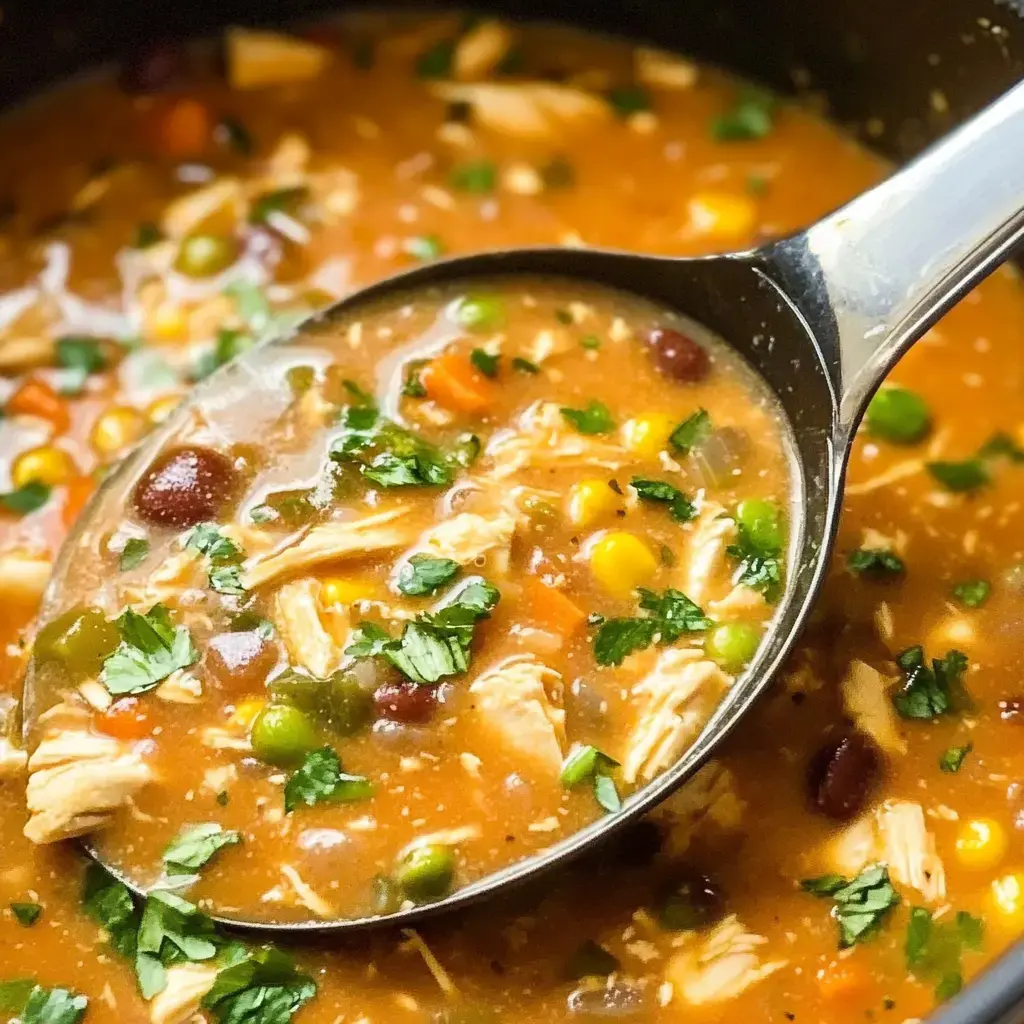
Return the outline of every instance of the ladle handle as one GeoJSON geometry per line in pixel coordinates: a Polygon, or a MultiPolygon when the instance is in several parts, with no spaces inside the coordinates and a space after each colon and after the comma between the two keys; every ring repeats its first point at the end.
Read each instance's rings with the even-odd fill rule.
{"type": "Polygon", "coordinates": [[[847,436],[855,427],[870,396],[900,355],[963,295],[1005,260],[1024,236],[1024,82],[1014,88],[879,185],[800,234],[777,244],[770,257],[810,322],[817,327],[834,317],[832,338],[820,338],[833,369],[838,399],[840,432],[847,436]]]}

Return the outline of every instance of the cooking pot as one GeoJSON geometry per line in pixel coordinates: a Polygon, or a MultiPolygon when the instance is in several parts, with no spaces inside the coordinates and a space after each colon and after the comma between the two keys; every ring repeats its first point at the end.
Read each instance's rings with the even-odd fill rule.
{"type": "MultiPolygon", "coordinates": [[[[490,0],[487,10],[518,18],[559,19],[656,43],[761,81],[782,92],[798,92],[871,147],[896,160],[906,159],[1024,76],[1024,0],[847,0],[619,0],[613,3],[596,0],[490,0]]],[[[204,35],[225,24],[260,24],[300,19],[343,4],[311,0],[97,0],[85,5],[68,0],[6,0],[0,22],[0,104],[10,104],[52,82],[134,50],[149,41],[204,35]]],[[[933,1024],[1011,1024],[1024,1022],[1024,939],[931,1019],[933,1024]]]]}

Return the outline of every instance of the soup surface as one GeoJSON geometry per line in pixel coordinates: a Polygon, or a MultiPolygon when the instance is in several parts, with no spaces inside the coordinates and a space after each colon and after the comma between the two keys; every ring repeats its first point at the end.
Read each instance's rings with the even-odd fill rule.
{"type": "MultiPolygon", "coordinates": [[[[141,870],[159,870],[167,844],[189,825],[216,826],[190,838],[181,868],[203,861],[198,885],[153,894],[144,909],[101,872],[86,870],[74,847],[32,843],[46,834],[39,776],[62,785],[65,800],[83,799],[78,744],[38,746],[30,773],[16,737],[22,677],[33,646],[50,649],[47,671],[84,636],[78,651],[99,681],[125,598],[116,588],[160,585],[158,566],[185,552],[196,590],[219,613],[234,575],[240,583],[262,557],[229,531],[242,525],[286,542],[289,515],[309,516],[306,537],[340,511],[323,516],[292,471],[254,492],[269,468],[244,450],[274,433],[236,438],[181,434],[214,452],[177,465],[202,484],[201,523],[144,521],[134,514],[94,548],[110,561],[102,574],[81,560],[83,594],[98,587],[91,627],[35,634],[38,601],[57,547],[99,479],[155,424],[165,420],[190,385],[276,327],[354,287],[440,253],[518,244],[608,245],[678,255],[740,248],[814,220],[878,178],[884,168],[821,121],[669,55],[551,27],[507,27],[490,21],[380,19],[321,24],[295,37],[231,32],[225,62],[205,51],[138,54],[117,78],[78,83],[12,116],[3,125],[0,190],[10,200],[0,248],[3,651],[6,739],[0,832],[1,974],[7,1011],[25,1021],[900,1021],[922,1018],[1024,931],[1020,549],[1015,520],[1023,496],[1020,283],[1008,271],[966,298],[904,361],[873,404],[853,456],[837,558],[815,622],[800,651],[721,758],[615,847],[530,890],[418,932],[382,932],[340,947],[269,949],[235,942],[213,930],[201,912],[206,899],[256,906],[269,916],[310,913],[303,900],[357,913],[379,861],[392,864],[415,834],[451,826],[478,784],[460,761],[443,819],[365,840],[360,852],[331,844],[360,803],[305,803],[286,815],[282,790],[301,765],[273,771],[242,749],[235,758],[202,743],[207,728],[229,735],[247,697],[292,707],[262,683],[285,662],[296,668],[259,586],[252,620],[194,625],[206,701],[162,703],[153,691],[117,696],[137,703],[73,732],[181,774],[181,793],[147,805],[144,785],[107,832],[112,853],[141,870]],[[226,457],[248,488],[224,492],[209,466],[226,457]],[[265,830],[272,804],[293,825],[275,850],[265,830]],[[219,564],[217,537],[247,552],[219,564]],[[219,767],[225,780],[212,792],[200,784],[219,767]]],[[[566,352],[501,352],[490,334],[450,339],[470,361],[470,388],[494,393],[493,420],[412,418],[445,402],[404,398],[397,406],[401,338],[373,349],[348,345],[337,406],[369,405],[442,448],[476,432],[486,454],[458,480],[492,469],[494,439],[535,402],[558,402],[559,430],[581,442],[626,448],[701,407],[752,434],[764,480],[743,476],[708,493],[742,522],[741,501],[785,499],[784,465],[740,417],[754,412],[749,389],[720,404],[710,389],[736,385],[717,371],[703,383],[673,381],[643,335],[662,326],[629,309],[620,314],[639,341],[617,345],[603,296],[582,296],[599,321],[599,348],[581,344],[591,329],[561,321],[562,297],[537,289],[551,331],[572,340],[566,352]],[[561,412],[604,403],[616,430],[606,434],[571,433],[561,412]]],[[[570,551],[573,509],[608,508],[578,534],[630,533],[656,557],[648,583],[661,596],[690,564],[669,538],[694,526],[672,521],[674,499],[644,502],[631,478],[688,479],[660,459],[577,469],[558,480],[550,550],[570,551]],[[609,502],[573,502],[575,485],[615,479],[609,502]]],[[[398,595],[390,588],[396,560],[415,546],[313,575],[325,634],[336,603],[350,617],[354,601],[432,609],[447,594],[398,595]],[[345,591],[343,583],[380,588],[380,597],[345,591]]],[[[520,764],[480,779],[482,793],[501,779],[495,817],[520,814],[517,836],[540,846],[551,840],[528,830],[546,799],[566,829],[600,811],[591,785],[521,792],[503,787],[520,764]]],[[[501,582],[499,602],[474,626],[469,681],[514,643],[511,627],[556,620],[501,582]]],[[[587,615],[645,617],[630,595],[605,592],[589,559],[567,559],[564,591],[587,615]]],[[[381,729],[340,738],[318,732],[314,751],[330,746],[345,772],[377,783],[388,758],[381,729]]],[[[554,656],[569,730],[574,678],[612,679],[593,668],[599,624],[586,624],[554,656]]],[[[523,589],[549,600],[558,567],[531,562],[515,540],[508,549],[523,589]]],[[[320,395],[329,378],[314,361],[282,377],[296,393],[320,395]]],[[[453,845],[454,885],[487,867],[488,852],[453,845]]],[[[621,794],[625,762],[610,738],[580,729],[578,741],[606,751],[624,765],[609,773],[621,794]]],[[[95,772],[112,810],[125,794],[117,772],[95,772]]],[[[451,584],[490,579],[492,551],[451,584]]],[[[410,788],[436,786],[429,760],[409,771],[410,788]]],[[[403,705],[397,690],[370,711],[390,722],[403,705]]],[[[415,503],[421,536],[442,513],[415,503]]],[[[364,659],[359,670],[392,672],[388,658],[364,659]]],[[[631,657],[665,658],[688,638],[631,657]]],[[[141,502],[152,516],[175,486],[141,502]]],[[[254,395],[254,425],[271,411],[254,395]]],[[[450,511],[471,514],[476,491],[450,511]]]]}

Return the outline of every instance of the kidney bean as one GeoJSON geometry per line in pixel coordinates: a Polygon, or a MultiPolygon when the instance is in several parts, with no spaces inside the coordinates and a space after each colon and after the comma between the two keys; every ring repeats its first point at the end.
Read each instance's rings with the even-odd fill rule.
{"type": "Polygon", "coordinates": [[[234,492],[236,475],[231,459],[209,448],[198,446],[184,446],[164,452],[136,484],[133,500],[139,517],[152,524],[177,527],[188,527],[216,517],[234,492]]]}
{"type": "Polygon", "coordinates": [[[221,633],[211,639],[207,648],[205,665],[210,674],[222,688],[240,692],[255,690],[262,686],[278,659],[278,653],[274,644],[270,643],[256,630],[221,633]]]}
{"type": "Polygon", "coordinates": [[[432,687],[409,682],[394,682],[381,684],[374,692],[373,698],[376,711],[380,717],[393,721],[405,723],[420,723],[428,721],[433,715],[437,706],[437,697],[432,687]]]}
{"type": "Polygon", "coordinates": [[[874,744],[861,733],[854,732],[825,744],[811,760],[808,770],[808,782],[812,806],[830,818],[843,821],[852,819],[860,812],[877,780],[881,767],[881,758],[874,744]]]}
{"type": "Polygon", "coordinates": [[[681,382],[692,383],[704,379],[710,371],[710,360],[706,350],[690,338],[678,331],[667,328],[656,328],[650,331],[647,339],[657,368],[668,377],[681,382]]]}

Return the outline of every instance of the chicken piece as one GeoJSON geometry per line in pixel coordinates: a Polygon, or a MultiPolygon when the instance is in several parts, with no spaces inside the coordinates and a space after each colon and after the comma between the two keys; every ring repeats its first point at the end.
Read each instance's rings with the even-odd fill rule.
{"type": "Polygon", "coordinates": [[[286,647],[291,660],[305,667],[314,677],[325,678],[338,668],[343,654],[343,647],[325,627],[321,619],[319,602],[320,582],[314,578],[303,578],[285,584],[275,593],[271,607],[271,618],[286,647]]]}
{"type": "Polygon", "coordinates": [[[474,513],[461,513],[430,528],[422,534],[411,550],[407,552],[396,566],[393,580],[397,578],[402,566],[413,555],[419,554],[452,560],[463,566],[473,565],[477,568],[483,568],[483,559],[487,558],[493,571],[507,573],[511,540],[516,527],[516,520],[506,512],[498,512],[488,517],[474,513]]]}
{"type": "Polygon", "coordinates": [[[409,514],[406,509],[392,509],[362,519],[328,523],[312,528],[300,539],[273,553],[252,557],[245,563],[242,584],[245,589],[252,590],[280,577],[297,573],[323,563],[360,558],[370,554],[408,545],[414,540],[413,527],[407,522],[400,521],[409,514]]]}
{"type": "Polygon", "coordinates": [[[517,655],[497,664],[475,679],[469,689],[475,698],[474,705],[484,730],[492,734],[495,740],[555,775],[560,771],[565,741],[565,713],[561,706],[561,675],[528,655],[517,655]]]}
{"type": "Polygon", "coordinates": [[[584,129],[604,123],[612,116],[610,106],[595,95],[573,87],[545,82],[498,83],[436,83],[431,90],[434,95],[450,103],[468,103],[474,110],[474,123],[497,132],[519,138],[562,140],[567,131],[584,129]]]}
{"type": "Polygon", "coordinates": [[[493,435],[484,453],[491,461],[490,477],[497,480],[510,476],[525,468],[543,468],[562,465],[600,466],[612,470],[617,469],[627,461],[627,455],[619,445],[579,434],[568,425],[562,416],[558,402],[536,402],[524,411],[516,428],[500,431],[493,435]]]}
{"type": "Polygon", "coordinates": [[[736,997],[748,988],[786,965],[786,961],[778,960],[762,963],[758,950],[769,941],[764,937],[748,932],[734,914],[718,923],[708,935],[693,934],[690,943],[672,957],[666,968],[666,978],[672,985],[675,993],[687,1003],[694,1006],[722,1002],[736,997]]]}
{"type": "Polygon", "coordinates": [[[733,621],[738,619],[746,621],[757,620],[765,620],[770,617],[772,610],[761,593],[743,584],[737,584],[723,599],[709,602],[707,608],[709,615],[717,621],[733,621]]]}
{"type": "Polygon", "coordinates": [[[292,865],[284,864],[280,866],[281,874],[287,881],[299,904],[318,917],[324,919],[329,919],[337,916],[337,910],[326,900],[317,893],[309,884],[304,881],[296,869],[292,865]]]}
{"type": "Polygon", "coordinates": [[[833,872],[848,878],[854,877],[876,859],[878,842],[874,815],[865,815],[845,828],[827,844],[825,855],[828,872],[833,872]]]}
{"type": "Polygon", "coordinates": [[[56,344],[53,338],[36,335],[0,337],[0,375],[13,376],[42,367],[52,366],[55,360],[56,344]]]}
{"type": "Polygon", "coordinates": [[[923,810],[920,804],[909,801],[887,801],[876,813],[877,828],[880,841],[880,860],[887,864],[893,880],[918,890],[927,902],[936,903],[944,899],[946,894],[944,865],[937,853],[934,835],[927,830],[923,810]]]}
{"type": "Polygon", "coordinates": [[[678,860],[686,854],[696,833],[710,826],[726,832],[737,831],[742,821],[746,803],[737,794],[735,777],[731,771],[718,762],[712,761],[705,765],[685,784],[651,813],[650,818],[665,827],[665,838],[660,853],[669,860],[678,860]]]}
{"type": "Polygon", "coordinates": [[[166,971],[166,985],[152,1000],[149,1007],[149,1017],[151,1024],[184,1024],[200,1013],[202,1000],[211,989],[220,969],[213,964],[201,963],[183,963],[170,966],[166,971]]]}
{"type": "Polygon", "coordinates": [[[282,33],[236,28],[230,28],[226,35],[227,67],[228,79],[232,89],[241,90],[306,81],[319,75],[332,60],[332,54],[326,47],[282,33]]]}
{"type": "Polygon", "coordinates": [[[15,602],[21,604],[38,602],[41,597],[50,577],[52,562],[49,556],[42,554],[34,554],[19,550],[12,550],[0,554],[0,598],[4,603],[15,602]]]}
{"type": "Polygon", "coordinates": [[[7,779],[19,778],[25,773],[27,764],[27,751],[15,746],[8,738],[0,738],[0,781],[7,779]]]}
{"type": "Polygon", "coordinates": [[[87,833],[108,825],[115,811],[127,805],[133,796],[156,777],[152,768],[127,744],[110,737],[97,735],[78,728],[54,732],[44,738],[28,760],[29,778],[26,790],[26,800],[30,816],[23,833],[35,843],[48,843],[87,833]]]}
{"type": "Polygon", "coordinates": [[[172,553],[154,570],[143,579],[129,580],[118,586],[120,599],[137,611],[145,612],[158,603],[173,607],[179,606],[182,597],[187,591],[204,587],[205,571],[202,561],[194,550],[184,549],[172,553]]]}
{"type": "Polygon", "coordinates": [[[500,21],[484,19],[463,35],[455,49],[452,62],[453,77],[461,81],[471,81],[483,79],[497,67],[512,45],[512,33],[509,27],[500,21]]]}
{"type": "Polygon", "coordinates": [[[233,177],[223,177],[192,191],[170,202],[165,209],[161,221],[162,232],[169,238],[179,240],[198,230],[207,222],[215,218],[226,223],[233,223],[241,218],[243,211],[243,188],[240,179],[233,177]]]}
{"type": "Polygon", "coordinates": [[[699,650],[691,648],[663,650],[652,670],[631,690],[638,704],[637,720],[627,741],[623,764],[623,777],[626,782],[648,781],[675,762],[704,726],[733,680],[699,650]]]}
{"type": "Polygon", "coordinates": [[[698,73],[696,65],[674,54],[656,49],[640,47],[635,52],[634,61],[637,80],[647,86],[673,90],[684,90],[692,88],[697,81],[698,73]]]}
{"type": "Polygon", "coordinates": [[[737,524],[720,504],[710,501],[701,501],[699,512],[688,541],[682,589],[690,599],[700,605],[715,598],[724,598],[732,588],[731,577],[732,568],[729,563],[726,548],[737,540],[737,524]]]}
{"type": "Polygon", "coordinates": [[[889,754],[906,754],[906,744],[899,731],[899,721],[891,701],[889,691],[895,680],[889,678],[862,661],[854,659],[849,665],[840,685],[844,711],[851,718],[858,729],[873,739],[881,750],[889,754]]]}
{"type": "Polygon", "coordinates": [[[155,697],[168,703],[185,704],[195,704],[201,702],[203,695],[203,689],[201,680],[190,672],[179,669],[166,678],[153,692],[155,697]]]}

